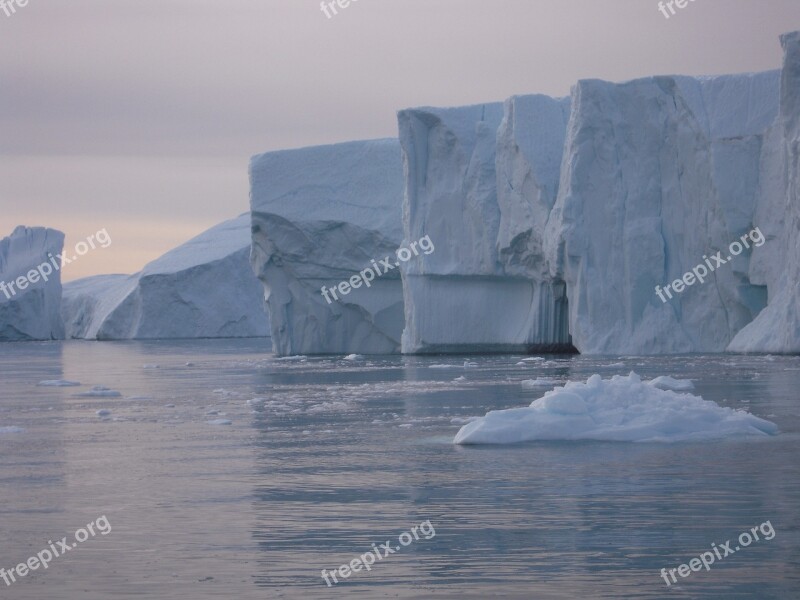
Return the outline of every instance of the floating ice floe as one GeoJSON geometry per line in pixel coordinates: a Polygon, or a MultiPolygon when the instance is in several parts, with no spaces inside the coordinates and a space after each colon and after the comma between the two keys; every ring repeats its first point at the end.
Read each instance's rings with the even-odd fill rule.
{"type": "Polygon", "coordinates": [[[690,380],[681,380],[673,378],[669,376],[660,376],[646,383],[661,390],[682,391],[690,391],[694,390],[694,383],[690,380]]]}
{"type": "Polygon", "coordinates": [[[120,397],[123,395],[121,393],[115,390],[102,386],[94,386],[91,390],[84,392],[73,394],[73,397],[96,397],[111,398],[120,397]]]}
{"type": "Polygon", "coordinates": [[[106,417],[111,415],[113,411],[106,409],[101,409],[96,411],[96,415],[99,417],[106,417]]]}
{"type": "Polygon", "coordinates": [[[37,383],[36,385],[40,387],[77,387],[81,385],[81,383],[76,381],[62,380],[44,380],[37,383]]]}
{"type": "Polygon", "coordinates": [[[15,433],[22,433],[26,430],[25,429],[20,427],[14,426],[7,426],[3,427],[0,427],[0,434],[15,433]]]}
{"type": "Polygon", "coordinates": [[[349,355],[343,358],[343,360],[348,361],[359,361],[364,360],[364,356],[363,355],[355,354],[349,354],[349,355]]]}
{"type": "Polygon", "coordinates": [[[525,390],[540,389],[546,387],[555,387],[561,383],[559,380],[550,378],[536,378],[538,379],[525,380],[521,382],[521,387],[525,390]]]}
{"type": "Polygon", "coordinates": [[[642,442],[671,442],[713,439],[731,436],[759,436],[778,435],[778,426],[744,411],[724,407],[695,395],[659,389],[642,381],[634,372],[627,376],[616,376],[604,380],[597,374],[590,377],[586,383],[572,382],[549,392],[526,408],[493,411],[461,428],[453,442],[457,444],[507,444],[539,440],[596,440],[642,442]]]}
{"type": "Polygon", "coordinates": [[[226,419],[217,419],[215,420],[210,420],[206,422],[210,425],[218,426],[225,425],[231,425],[233,421],[226,419]]]}

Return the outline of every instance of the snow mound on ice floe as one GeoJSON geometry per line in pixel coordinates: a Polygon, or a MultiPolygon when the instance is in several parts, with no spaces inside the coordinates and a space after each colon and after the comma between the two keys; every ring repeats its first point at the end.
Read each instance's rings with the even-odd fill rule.
{"type": "Polygon", "coordinates": [[[538,440],[591,440],[651,442],[667,442],[711,439],[737,435],[776,435],[779,431],[775,424],[745,412],[723,407],[694,395],[662,390],[642,382],[639,376],[632,372],[629,376],[616,376],[605,380],[594,374],[586,383],[572,382],[547,393],[528,407],[490,412],[485,416],[461,428],[453,442],[457,444],[506,444],[538,440]]]}
{"type": "Polygon", "coordinates": [[[691,380],[681,380],[673,378],[669,376],[660,376],[646,383],[651,386],[655,387],[662,390],[681,391],[690,391],[694,390],[694,385],[691,380]]]}

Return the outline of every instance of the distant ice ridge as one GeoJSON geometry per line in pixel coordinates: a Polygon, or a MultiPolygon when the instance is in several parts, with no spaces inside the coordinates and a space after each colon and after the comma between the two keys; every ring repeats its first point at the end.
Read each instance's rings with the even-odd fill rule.
{"type": "Polygon", "coordinates": [[[784,53],[780,99],[780,113],[765,139],[762,155],[757,218],[768,241],[754,252],[750,267],[750,278],[769,288],[769,303],[756,319],[741,330],[726,349],[733,352],[800,353],[800,225],[800,31],[781,36],[784,53]]]}
{"type": "Polygon", "coordinates": [[[662,390],[641,381],[637,374],[604,379],[594,374],[584,383],[572,382],[547,393],[526,408],[495,411],[462,427],[454,439],[455,444],[506,444],[542,440],[593,440],[639,442],[672,442],[704,440],[740,436],[761,436],[778,435],[776,424],[745,412],[723,407],[694,395],[662,390]]]}
{"type": "Polygon", "coordinates": [[[248,213],[210,229],[145,266],[141,272],[134,275],[104,275],[87,278],[65,284],[62,311],[68,337],[105,340],[241,337],[268,337],[269,329],[262,289],[249,264],[250,240],[250,219],[248,213]]]}
{"type": "Polygon", "coordinates": [[[60,270],[51,267],[52,272],[48,277],[48,281],[44,281],[38,273],[29,280],[28,273],[45,263],[52,266],[52,260],[63,252],[64,234],[59,231],[42,227],[30,227],[19,226],[7,237],[0,240],[0,283],[7,283],[5,291],[0,291],[0,341],[15,341],[64,339],[64,327],[60,313],[62,291],[60,270]],[[16,280],[25,276],[25,289],[19,289],[16,280]]]}
{"type": "Polygon", "coordinates": [[[332,288],[368,267],[371,261],[393,256],[403,239],[401,218],[403,182],[398,140],[386,139],[356,142],[267,153],[253,157],[251,164],[252,266],[263,284],[271,321],[274,352],[282,356],[302,354],[383,354],[399,352],[404,319],[402,286],[399,271],[392,271],[330,303],[320,293],[322,287],[332,288]]]}

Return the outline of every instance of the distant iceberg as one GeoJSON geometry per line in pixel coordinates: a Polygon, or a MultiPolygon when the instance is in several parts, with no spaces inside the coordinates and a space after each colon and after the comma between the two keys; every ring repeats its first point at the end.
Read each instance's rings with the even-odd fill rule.
{"type": "Polygon", "coordinates": [[[403,289],[399,272],[392,271],[374,280],[369,287],[360,287],[334,301],[326,301],[321,292],[323,286],[329,289],[349,280],[376,260],[393,255],[402,242],[402,203],[403,185],[399,142],[389,139],[356,142],[266,153],[253,157],[250,168],[252,225],[252,266],[263,285],[270,317],[274,352],[284,356],[302,354],[387,354],[399,352],[404,319],[403,308],[403,289]]]}
{"type": "Polygon", "coordinates": [[[745,412],[723,407],[694,395],[662,390],[643,382],[634,372],[627,376],[616,376],[605,380],[595,374],[584,383],[572,382],[549,392],[526,408],[492,411],[485,416],[463,426],[454,439],[455,444],[506,444],[545,440],[590,440],[640,442],[671,442],[704,440],[735,436],[775,436],[779,431],[775,424],[745,412]]]}
{"type": "Polygon", "coordinates": [[[48,340],[64,338],[64,327],[60,313],[62,291],[59,255],[63,252],[64,234],[59,231],[42,227],[31,228],[19,226],[7,237],[0,240],[0,334],[0,341],[48,340]],[[42,268],[29,279],[29,274],[38,268],[42,268]],[[23,279],[21,288],[17,283],[17,279],[23,279]]]}
{"type": "Polygon", "coordinates": [[[261,287],[250,267],[250,216],[245,214],[210,229],[145,266],[141,272],[134,275],[102,275],[79,280],[65,284],[62,311],[68,337],[99,340],[246,337],[269,337],[269,326],[261,287]]]}

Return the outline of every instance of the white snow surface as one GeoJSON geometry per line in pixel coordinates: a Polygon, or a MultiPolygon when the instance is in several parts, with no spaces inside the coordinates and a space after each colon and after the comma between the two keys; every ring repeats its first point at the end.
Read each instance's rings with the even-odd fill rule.
{"type": "Polygon", "coordinates": [[[59,269],[54,268],[50,260],[63,252],[64,234],[59,231],[42,227],[31,227],[19,226],[7,237],[0,240],[0,283],[6,283],[6,292],[0,290],[0,341],[52,340],[64,338],[64,327],[60,313],[62,291],[60,263],[56,258],[59,269]],[[45,268],[41,269],[49,279],[45,282],[37,272],[33,278],[27,279],[28,273],[45,263],[49,263],[52,273],[48,276],[45,268]],[[25,289],[20,289],[16,281],[21,277],[26,277],[25,289]]]}
{"type": "Polygon", "coordinates": [[[101,340],[242,337],[269,337],[269,326],[262,289],[249,264],[250,240],[250,219],[248,213],[215,226],[145,266],[141,272],[134,275],[100,275],[65,284],[62,313],[69,337],[101,340]]]}
{"type": "Polygon", "coordinates": [[[695,441],[737,436],[776,436],[779,430],[775,424],[746,412],[724,407],[695,395],[661,390],[643,382],[634,372],[627,376],[617,376],[603,380],[600,375],[592,375],[586,383],[572,382],[547,393],[526,408],[492,411],[462,427],[454,439],[455,444],[506,444],[542,440],[593,440],[639,442],[670,442],[695,441]]]}
{"type": "Polygon", "coordinates": [[[402,206],[403,182],[398,140],[384,139],[265,153],[251,159],[252,267],[263,284],[271,321],[273,348],[278,355],[307,354],[383,354],[399,352],[403,321],[403,291],[399,271],[395,269],[344,295],[340,293],[328,303],[320,291],[323,286],[330,289],[348,281],[371,265],[371,261],[393,256],[402,241],[402,206]]]}

